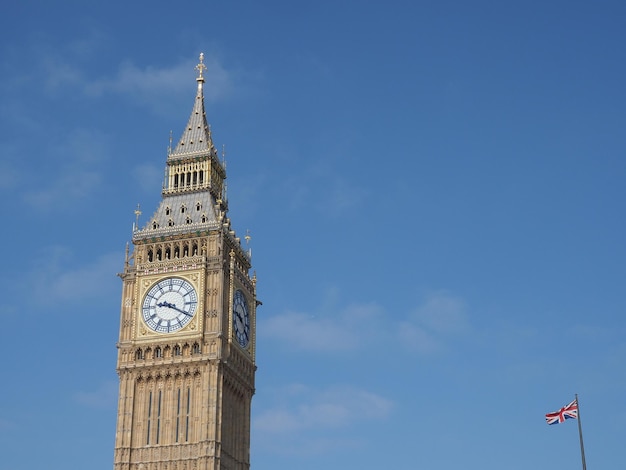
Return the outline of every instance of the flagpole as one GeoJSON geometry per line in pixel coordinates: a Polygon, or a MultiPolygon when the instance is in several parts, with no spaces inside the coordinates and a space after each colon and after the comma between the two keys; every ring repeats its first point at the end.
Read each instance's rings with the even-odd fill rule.
{"type": "Polygon", "coordinates": [[[580,446],[581,450],[582,468],[584,470],[586,470],[586,465],[584,449],[583,440],[581,420],[580,405],[578,400],[578,396],[579,395],[575,394],[575,398],[577,406],[577,417],[579,434],[580,446]]]}

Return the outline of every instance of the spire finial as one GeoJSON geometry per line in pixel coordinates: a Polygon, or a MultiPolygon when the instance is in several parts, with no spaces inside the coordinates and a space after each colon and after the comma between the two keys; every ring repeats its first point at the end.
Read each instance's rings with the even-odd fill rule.
{"type": "Polygon", "coordinates": [[[140,209],[140,205],[138,202],[137,207],[134,212],[136,219],[134,226],[134,230],[138,230],[139,228],[139,218],[142,213],[140,209]]]}
{"type": "Polygon", "coordinates": [[[203,74],[204,70],[208,69],[207,68],[203,63],[204,59],[204,54],[200,52],[199,61],[199,62],[195,69],[198,70],[198,74],[197,81],[204,81],[203,74]]]}
{"type": "Polygon", "coordinates": [[[248,250],[247,253],[249,258],[251,259],[252,257],[252,248],[249,247],[250,241],[252,237],[251,237],[249,229],[248,230],[247,228],[245,237],[244,237],[246,242],[246,246],[248,246],[248,250]]]}

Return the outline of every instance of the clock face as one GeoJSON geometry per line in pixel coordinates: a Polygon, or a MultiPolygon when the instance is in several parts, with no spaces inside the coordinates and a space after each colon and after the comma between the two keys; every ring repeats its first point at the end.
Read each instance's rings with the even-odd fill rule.
{"type": "Polygon", "coordinates": [[[237,290],[234,295],[233,304],[233,323],[235,336],[240,346],[245,347],[248,345],[250,337],[250,323],[247,300],[244,294],[241,290],[237,290]]]}
{"type": "Polygon", "coordinates": [[[142,307],[142,312],[143,318],[148,327],[157,332],[164,333],[169,333],[174,332],[182,328],[190,322],[196,312],[198,301],[196,290],[188,281],[180,278],[167,278],[160,281],[151,288],[145,296],[142,307]]]}

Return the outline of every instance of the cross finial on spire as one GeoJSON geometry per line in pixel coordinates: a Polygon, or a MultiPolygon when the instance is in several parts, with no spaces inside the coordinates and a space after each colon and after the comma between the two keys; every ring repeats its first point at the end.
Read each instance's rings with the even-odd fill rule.
{"type": "Polygon", "coordinates": [[[139,218],[142,213],[140,209],[140,205],[138,202],[137,207],[134,212],[135,216],[136,216],[136,220],[134,225],[133,230],[134,231],[139,229],[139,225],[138,224],[139,218]]]}
{"type": "Polygon", "coordinates": [[[195,69],[198,70],[198,76],[197,81],[203,80],[203,73],[207,68],[204,64],[203,62],[204,58],[204,54],[200,52],[199,61],[199,62],[195,69]]]}

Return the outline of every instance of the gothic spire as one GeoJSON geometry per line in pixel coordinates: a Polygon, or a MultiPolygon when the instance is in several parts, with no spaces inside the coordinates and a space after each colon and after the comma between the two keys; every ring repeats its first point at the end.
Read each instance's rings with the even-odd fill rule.
{"type": "Polygon", "coordinates": [[[210,128],[207,122],[204,104],[203,90],[204,78],[204,72],[207,67],[203,64],[205,54],[201,53],[199,59],[199,64],[195,67],[198,72],[197,80],[197,92],[192,111],[186,127],[174,150],[168,156],[168,160],[176,160],[209,153],[217,155],[212,141],[210,128]]]}

